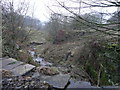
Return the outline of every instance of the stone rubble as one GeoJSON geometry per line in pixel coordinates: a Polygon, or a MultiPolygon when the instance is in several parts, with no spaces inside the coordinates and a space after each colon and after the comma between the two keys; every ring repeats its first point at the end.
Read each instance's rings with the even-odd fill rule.
{"type": "MultiPolygon", "coordinates": [[[[24,74],[17,76],[13,75],[11,71],[2,69],[0,69],[0,73],[1,72],[3,76],[2,81],[2,86],[4,90],[9,89],[33,89],[31,88],[35,89],[35,88],[39,89],[44,88],[46,90],[57,90],[59,89],[64,90],[62,89],[67,90],[73,88],[100,88],[100,87],[92,86],[90,82],[88,81],[84,81],[81,79],[79,79],[73,78],[73,74],[78,72],[79,70],[73,66],[70,69],[65,67],[46,66],[38,66],[40,67],[36,67],[32,70],[26,74],[22,75],[24,74]]],[[[81,77],[85,77],[81,75],[83,74],[82,73],[80,75],[81,77]]],[[[10,63],[10,65],[12,65],[15,63],[10,63]]],[[[7,62],[5,62],[4,64],[5,66],[7,62]]],[[[108,88],[106,87],[101,87],[103,88],[108,88]]],[[[116,86],[115,88],[117,88],[116,86]]]]}

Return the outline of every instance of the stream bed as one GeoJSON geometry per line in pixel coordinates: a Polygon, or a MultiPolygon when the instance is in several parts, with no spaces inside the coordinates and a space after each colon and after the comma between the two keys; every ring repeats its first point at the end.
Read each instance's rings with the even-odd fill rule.
{"type": "MultiPolygon", "coordinates": [[[[29,50],[29,52],[33,58],[34,61],[40,64],[41,67],[40,68],[38,67],[39,68],[38,72],[35,72],[32,77],[37,78],[38,78],[42,81],[44,82],[44,81],[51,85],[52,87],[61,89],[74,88],[81,88],[79,87],[84,88],[90,88],[90,87],[92,88],[91,84],[89,83],[91,82],[83,81],[77,81],[72,79],[70,75],[70,72],[65,73],[65,74],[58,70],[58,68],[60,69],[62,68],[53,66],[53,64],[44,60],[45,59],[40,57],[36,54],[35,49],[34,47],[33,50],[29,50]],[[43,73],[38,73],[41,72],[43,73]],[[60,73],[56,73],[57,72],[58,72],[60,73]],[[55,72],[56,74],[54,75],[55,72]]],[[[65,72],[65,69],[61,70],[65,72]]]]}
{"type": "MultiPolygon", "coordinates": [[[[28,50],[28,51],[32,57],[34,61],[40,64],[40,66],[35,68],[36,69],[32,71],[32,70],[27,74],[23,76],[16,77],[12,77],[6,78],[2,80],[2,84],[5,89],[15,88],[16,89],[20,89],[24,88],[29,89],[34,88],[32,89],[36,88],[40,89],[41,88],[45,88],[47,90],[59,90],[57,89],[63,90],[67,90],[73,88],[95,88],[99,89],[102,87],[92,86],[91,83],[88,81],[84,81],[71,77],[71,74],[72,70],[67,69],[69,68],[63,67],[58,67],[53,65],[53,63],[48,62],[44,60],[44,58],[38,56],[35,51],[35,48],[34,48],[30,50],[28,50]]],[[[111,87],[108,88],[117,88],[119,87],[115,87],[111,86],[111,87]]],[[[106,86],[104,87],[101,88],[107,88],[106,86]]]]}
{"type": "MultiPolygon", "coordinates": [[[[34,61],[41,65],[42,66],[52,66],[52,63],[46,62],[44,59],[44,58],[39,57],[34,50],[29,50],[28,52],[30,53],[34,61]]],[[[34,49],[35,49],[35,48],[34,47],[34,49]]]]}

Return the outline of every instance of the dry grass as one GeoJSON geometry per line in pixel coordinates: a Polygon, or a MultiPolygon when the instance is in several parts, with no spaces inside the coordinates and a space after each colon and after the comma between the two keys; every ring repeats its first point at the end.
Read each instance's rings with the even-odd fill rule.
{"type": "Polygon", "coordinates": [[[30,33],[31,37],[30,35],[30,41],[33,42],[46,42],[46,38],[48,35],[48,33],[44,31],[42,31],[32,30],[30,33]]]}

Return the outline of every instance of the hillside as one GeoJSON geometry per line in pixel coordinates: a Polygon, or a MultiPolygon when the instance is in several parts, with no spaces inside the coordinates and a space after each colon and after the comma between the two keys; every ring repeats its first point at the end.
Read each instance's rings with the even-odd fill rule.
{"type": "MultiPolygon", "coordinates": [[[[68,68],[72,68],[71,71],[71,76],[79,80],[85,80],[89,81],[94,85],[96,85],[98,81],[96,81],[98,77],[97,73],[95,76],[90,76],[94,74],[93,72],[98,73],[99,73],[96,69],[96,68],[100,68],[96,66],[97,65],[99,66],[100,63],[104,64],[104,59],[103,62],[99,62],[99,59],[103,60],[102,59],[102,57],[96,56],[96,57],[92,55],[102,54],[101,53],[100,49],[101,51],[104,47],[104,44],[106,41],[111,42],[111,37],[109,36],[104,35],[99,33],[100,32],[85,32],[84,35],[79,35],[83,32],[75,31],[71,32],[71,33],[68,31],[66,31],[66,35],[69,36],[68,39],[63,40],[56,44],[50,43],[50,42],[43,45],[41,45],[35,46],[37,55],[43,58],[47,61],[53,63],[53,65],[59,67],[57,66],[68,68]],[[94,68],[91,72],[87,71],[90,63],[90,66],[93,61],[94,63],[96,65],[91,68],[94,68]],[[95,51],[93,49],[94,47],[95,51]],[[80,73],[83,72],[85,73],[80,73]],[[76,34],[77,32],[78,34],[76,34]],[[104,38],[101,38],[102,37],[104,38]]],[[[108,81],[105,83],[99,84],[102,85],[108,85],[112,83],[108,81]]],[[[103,81],[107,79],[102,79],[101,77],[101,82],[105,82],[103,81]]],[[[112,42],[115,43],[115,39],[113,39],[112,42]]],[[[110,67],[109,68],[114,69],[112,68],[114,65],[110,67]]],[[[112,78],[114,76],[113,74],[112,78]]],[[[105,59],[107,59],[106,57],[105,59]]],[[[107,68],[109,67],[105,67],[107,68]]],[[[47,43],[47,40],[46,41],[47,43]]]]}

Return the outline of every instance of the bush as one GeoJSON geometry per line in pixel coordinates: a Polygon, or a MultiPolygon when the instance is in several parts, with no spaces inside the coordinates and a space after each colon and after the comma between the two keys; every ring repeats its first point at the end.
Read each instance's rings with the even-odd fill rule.
{"type": "Polygon", "coordinates": [[[102,85],[111,85],[117,83],[119,83],[119,81],[118,81],[120,77],[119,75],[119,71],[118,71],[120,67],[119,63],[120,61],[119,62],[120,54],[120,45],[119,45],[115,42],[109,41],[109,42],[105,40],[101,39],[92,39],[94,40],[90,40],[87,44],[86,42],[84,49],[84,53],[83,51],[80,55],[80,58],[79,59],[80,63],[84,65],[84,68],[89,75],[92,79],[94,81],[93,84],[101,86],[102,85]]]}
{"type": "MultiPolygon", "coordinates": [[[[20,13],[14,10],[14,7],[13,2],[11,2],[5,1],[7,2],[3,2],[7,4],[2,4],[2,21],[3,19],[2,26],[2,51],[3,57],[6,56],[8,56],[14,58],[18,58],[18,54],[19,50],[25,48],[28,42],[29,42],[29,38],[28,38],[29,36],[26,31],[24,25],[24,21],[23,23],[24,16],[20,13]]],[[[22,10],[21,6],[20,9],[21,10],[22,10]]]]}

